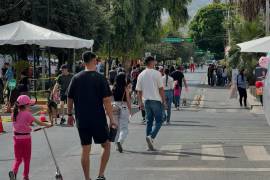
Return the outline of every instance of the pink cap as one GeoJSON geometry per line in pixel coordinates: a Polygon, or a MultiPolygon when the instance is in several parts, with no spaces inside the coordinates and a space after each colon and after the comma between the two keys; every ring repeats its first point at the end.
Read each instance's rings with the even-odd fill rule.
{"type": "Polygon", "coordinates": [[[20,95],[17,99],[18,106],[29,105],[33,105],[34,103],[35,102],[31,101],[30,97],[26,95],[20,95]]]}

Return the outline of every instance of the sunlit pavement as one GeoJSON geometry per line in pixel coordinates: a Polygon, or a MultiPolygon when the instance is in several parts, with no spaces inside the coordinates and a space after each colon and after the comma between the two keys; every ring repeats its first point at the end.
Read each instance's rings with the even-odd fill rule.
{"type": "MultiPolygon", "coordinates": [[[[108,180],[163,180],[167,179],[172,180],[268,180],[270,175],[270,129],[263,115],[252,113],[248,110],[240,108],[236,100],[229,100],[229,90],[222,88],[209,88],[205,85],[206,79],[206,73],[201,71],[194,73],[187,73],[186,78],[191,86],[188,92],[184,92],[183,96],[188,100],[188,106],[177,112],[173,107],[172,120],[171,126],[163,126],[155,142],[156,152],[151,152],[147,151],[145,139],[145,126],[141,124],[141,117],[139,113],[133,117],[130,123],[130,129],[128,138],[124,145],[124,153],[120,154],[113,148],[110,162],[106,174],[108,180]]],[[[76,128],[64,127],[57,126],[47,130],[63,175],[65,180],[83,180],[82,170],[80,164],[80,144],[76,128]]],[[[32,134],[33,142],[33,148],[31,166],[31,179],[38,180],[45,180],[54,179],[55,169],[44,136],[41,132],[36,132],[32,134]]],[[[13,155],[11,125],[10,123],[4,123],[5,129],[9,132],[0,136],[0,180],[8,179],[7,174],[11,166],[13,155]]],[[[100,146],[94,146],[91,155],[91,166],[92,180],[96,177],[98,170],[98,163],[100,151],[100,146]]]]}

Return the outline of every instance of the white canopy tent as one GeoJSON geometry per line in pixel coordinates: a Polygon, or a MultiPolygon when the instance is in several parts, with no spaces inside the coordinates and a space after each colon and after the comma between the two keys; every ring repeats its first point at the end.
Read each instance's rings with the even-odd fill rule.
{"type": "MultiPolygon", "coordinates": [[[[241,52],[245,52],[264,53],[269,53],[270,51],[270,36],[266,37],[249,41],[243,43],[237,44],[241,49],[241,52]]],[[[270,124],[270,64],[269,64],[267,76],[264,82],[264,95],[263,93],[264,109],[265,115],[267,119],[269,126],[270,124]]]]}
{"type": "Polygon", "coordinates": [[[238,44],[237,45],[241,48],[241,52],[255,52],[253,53],[266,52],[264,53],[270,52],[270,36],[268,36],[266,37],[257,39],[245,42],[238,44]]]}
{"type": "Polygon", "coordinates": [[[14,45],[21,45],[25,44],[32,45],[38,45],[44,47],[68,48],[77,49],[83,48],[87,48],[92,49],[94,42],[93,40],[87,40],[68,35],[54,31],[34,25],[23,21],[20,21],[1,26],[0,27],[0,45],[6,45],[4,44],[14,45]]]}

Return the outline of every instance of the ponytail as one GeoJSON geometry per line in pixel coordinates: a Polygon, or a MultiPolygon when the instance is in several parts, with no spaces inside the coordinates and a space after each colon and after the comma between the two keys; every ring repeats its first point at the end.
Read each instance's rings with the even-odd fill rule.
{"type": "Polygon", "coordinates": [[[168,84],[168,74],[166,74],[166,88],[168,84]]]}
{"type": "Polygon", "coordinates": [[[13,111],[13,121],[15,122],[19,112],[19,107],[17,102],[15,102],[15,105],[13,111]]]}

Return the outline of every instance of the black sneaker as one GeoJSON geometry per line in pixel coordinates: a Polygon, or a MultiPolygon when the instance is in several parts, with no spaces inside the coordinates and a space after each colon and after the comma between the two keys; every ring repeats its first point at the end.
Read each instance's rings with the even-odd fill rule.
{"type": "Polygon", "coordinates": [[[60,125],[63,125],[66,121],[66,119],[65,118],[61,118],[60,125]]]}
{"type": "Polygon", "coordinates": [[[16,180],[16,175],[12,170],[11,172],[10,170],[9,175],[10,180],[16,180]]]}
{"type": "Polygon", "coordinates": [[[117,142],[117,149],[121,154],[123,151],[123,150],[122,146],[120,142],[117,142]]]}
{"type": "Polygon", "coordinates": [[[107,179],[103,176],[98,176],[96,180],[105,180],[107,179]]]}

